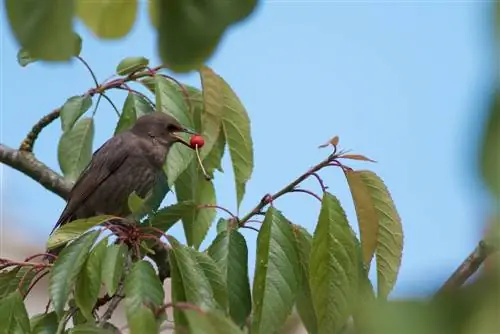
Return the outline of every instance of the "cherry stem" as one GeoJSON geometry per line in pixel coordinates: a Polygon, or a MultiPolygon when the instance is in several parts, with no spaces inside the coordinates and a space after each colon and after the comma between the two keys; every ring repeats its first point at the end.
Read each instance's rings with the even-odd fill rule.
{"type": "Polygon", "coordinates": [[[195,148],[195,150],[197,158],[198,161],[203,173],[206,180],[209,181],[211,180],[211,178],[206,171],[203,165],[199,152],[198,146],[196,143],[195,148]]]}

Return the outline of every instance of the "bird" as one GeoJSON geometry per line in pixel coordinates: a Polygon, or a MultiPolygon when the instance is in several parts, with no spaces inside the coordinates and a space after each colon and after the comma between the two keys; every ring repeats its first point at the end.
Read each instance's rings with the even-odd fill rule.
{"type": "MultiPolygon", "coordinates": [[[[79,176],[69,194],[66,205],[50,234],[52,235],[56,229],[75,220],[88,218],[100,215],[111,215],[124,218],[131,213],[128,204],[128,198],[134,192],[143,199],[163,175],[163,167],[168,153],[173,144],[180,143],[192,148],[190,144],[179,136],[178,133],[197,134],[192,130],[184,127],[173,117],[161,111],[157,111],[139,117],[130,129],[116,134],[104,143],[99,149],[95,151],[89,163],[79,176]]],[[[62,245],[47,251],[52,260],[66,245],[62,245]]]]}

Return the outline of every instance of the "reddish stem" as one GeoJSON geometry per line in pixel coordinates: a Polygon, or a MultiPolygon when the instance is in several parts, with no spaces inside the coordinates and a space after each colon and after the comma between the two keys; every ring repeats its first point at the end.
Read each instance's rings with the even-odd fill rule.
{"type": "Polygon", "coordinates": [[[308,194],[314,197],[319,201],[321,202],[322,201],[321,197],[314,193],[314,192],[304,189],[296,188],[294,189],[293,189],[289,192],[298,192],[308,194]]]}
{"type": "Polygon", "coordinates": [[[31,283],[31,284],[26,292],[23,297],[24,298],[26,298],[30,292],[39,281],[50,272],[48,271],[46,271],[44,272],[33,280],[31,283]]]}
{"type": "Polygon", "coordinates": [[[212,208],[221,210],[227,213],[234,219],[238,220],[237,216],[234,214],[229,210],[223,207],[217,205],[211,204],[202,204],[197,206],[199,207],[197,208],[212,208]]]}

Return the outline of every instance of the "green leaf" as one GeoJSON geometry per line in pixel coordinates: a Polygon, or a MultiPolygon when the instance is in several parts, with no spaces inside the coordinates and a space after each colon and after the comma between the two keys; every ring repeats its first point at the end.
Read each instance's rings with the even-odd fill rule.
{"type": "Polygon", "coordinates": [[[76,35],[73,30],[73,23],[74,5],[73,1],[59,0],[45,0],[41,2],[36,0],[6,0],[5,5],[7,17],[13,34],[16,39],[19,43],[22,49],[28,50],[32,58],[51,61],[66,61],[75,55],[76,35]]]}
{"type": "Polygon", "coordinates": [[[31,334],[52,334],[56,332],[58,325],[58,321],[57,316],[54,311],[49,313],[44,313],[38,314],[34,316],[30,319],[31,330],[31,334]]]}
{"type": "Polygon", "coordinates": [[[70,329],[68,333],[71,334],[112,334],[113,332],[107,329],[101,328],[94,324],[88,323],[84,323],[86,324],[81,324],[70,329]]]}
{"type": "Polygon", "coordinates": [[[259,232],[257,240],[257,248],[256,263],[253,287],[253,308],[252,333],[269,333],[278,331],[291,312],[294,305],[300,282],[300,265],[291,224],[279,211],[272,207],[267,212],[259,232]]]}
{"type": "Polygon", "coordinates": [[[223,131],[220,131],[218,138],[212,149],[208,154],[203,161],[204,166],[208,174],[213,178],[214,176],[214,171],[217,170],[223,174],[224,170],[221,164],[225,151],[226,139],[223,131]]]}
{"type": "MultiPolygon", "coordinates": [[[[128,323],[131,324],[139,322],[141,323],[145,320],[144,317],[150,317],[143,314],[144,307],[158,307],[162,305],[165,297],[164,294],[163,286],[151,264],[147,261],[141,260],[133,264],[130,272],[125,279],[125,299],[126,315],[128,323]],[[139,313],[144,316],[137,318],[133,316],[139,313]]],[[[133,332],[138,333],[138,331],[133,332]]]]}
{"type": "Polygon", "coordinates": [[[8,295],[12,292],[16,290],[19,282],[21,278],[18,274],[21,268],[22,267],[18,266],[13,269],[9,270],[4,270],[0,272],[0,300],[8,295]]]}
{"type": "MultiPolygon", "coordinates": [[[[170,115],[177,119],[182,125],[188,128],[193,128],[194,124],[192,116],[187,107],[184,96],[177,85],[170,80],[160,75],[155,75],[155,80],[156,102],[157,109],[170,115]]],[[[167,177],[169,185],[172,186],[177,179],[193,160],[195,155],[193,150],[181,144],[174,144],[171,148],[167,156],[165,167],[167,177]]]]}
{"type": "Polygon", "coordinates": [[[149,65],[149,61],[147,58],[143,57],[128,57],[124,59],[118,64],[118,65],[116,70],[117,74],[122,76],[136,72],[145,68],[149,65]]]}
{"type": "Polygon", "coordinates": [[[220,269],[212,258],[208,255],[191,248],[187,249],[191,252],[191,256],[195,259],[202,270],[212,289],[214,298],[220,309],[227,311],[228,309],[228,295],[225,282],[225,278],[222,273],[220,269]]]}
{"type": "Polygon", "coordinates": [[[128,207],[132,215],[134,215],[135,219],[139,221],[140,216],[139,213],[142,212],[143,202],[144,204],[144,199],[139,196],[134,190],[129,196],[128,199],[128,207]]]}
{"type": "Polygon", "coordinates": [[[4,333],[13,333],[17,332],[26,333],[31,333],[29,318],[24,304],[23,299],[19,291],[15,291],[0,299],[0,318],[1,328],[4,333]]]}
{"type": "Polygon", "coordinates": [[[156,10],[150,10],[152,21],[159,22],[159,45],[161,60],[176,72],[186,72],[196,69],[208,60],[216,48],[225,30],[231,25],[246,18],[255,8],[257,0],[247,0],[235,2],[229,2],[225,0],[202,1],[184,0],[158,0],[156,10]]]}
{"type": "Polygon", "coordinates": [[[225,317],[223,313],[212,310],[204,312],[184,308],[183,313],[187,319],[189,332],[191,334],[241,334],[245,333],[234,323],[229,318],[225,317]]]}
{"type": "Polygon", "coordinates": [[[75,123],[92,105],[92,97],[86,94],[82,96],[75,96],[68,98],[64,105],[62,107],[60,113],[61,123],[61,127],[64,133],[72,129],[75,123]]]}
{"type": "MultiPolygon", "coordinates": [[[[228,230],[229,226],[229,221],[226,219],[222,218],[221,217],[217,223],[216,230],[217,228],[217,234],[219,234],[227,230],[228,230]]],[[[214,241],[215,243],[215,240],[214,241]]]]}
{"type": "Polygon", "coordinates": [[[492,194],[499,200],[500,198],[500,151],[499,147],[500,139],[500,93],[496,92],[485,127],[482,140],[482,147],[480,159],[482,176],[492,194]]]}
{"type": "Polygon", "coordinates": [[[209,154],[216,143],[217,143],[219,135],[221,131],[222,117],[224,110],[224,96],[223,91],[224,87],[224,83],[217,74],[215,74],[209,67],[204,66],[199,70],[203,89],[203,98],[204,108],[201,114],[201,133],[205,141],[205,146],[200,150],[200,154],[202,161],[209,154]]]}
{"type": "Polygon", "coordinates": [[[212,207],[199,207],[202,205],[216,205],[216,196],[214,186],[212,182],[205,179],[201,172],[197,162],[193,161],[189,167],[180,175],[175,184],[176,195],[179,202],[190,201],[195,205],[191,211],[186,213],[182,218],[183,225],[188,245],[193,246],[197,249],[203,241],[216,215],[216,210],[212,207]]]}
{"type": "Polygon", "coordinates": [[[20,66],[24,67],[33,62],[37,61],[37,59],[36,58],[32,58],[29,52],[30,51],[28,51],[24,49],[20,49],[18,52],[17,56],[17,60],[20,66]]]}
{"type": "Polygon", "coordinates": [[[18,266],[11,270],[4,270],[0,272],[0,299],[5,298],[9,294],[18,289],[24,295],[28,290],[30,285],[37,273],[37,272],[33,267],[23,266],[24,267],[18,266]]]}
{"type": "Polygon", "coordinates": [[[128,317],[128,325],[130,329],[130,334],[156,333],[158,333],[158,325],[156,321],[155,316],[152,310],[146,307],[139,307],[132,312],[128,317]]]}
{"type": "Polygon", "coordinates": [[[301,286],[297,295],[296,306],[297,311],[305,327],[310,334],[314,334],[318,332],[317,325],[317,320],[312,299],[309,281],[309,267],[310,253],[312,242],[312,237],[307,230],[300,226],[294,225],[293,229],[298,252],[301,270],[301,286]]]}
{"type": "Polygon", "coordinates": [[[100,231],[90,231],[77,239],[65,248],[63,249],[54,263],[49,280],[49,291],[55,311],[60,318],[63,313],[65,305],[67,301],[71,290],[89,254],[90,249],[100,233],[100,231]]]}
{"type": "MultiPolygon", "coordinates": [[[[172,249],[169,250],[169,257],[171,268],[171,280],[172,302],[188,302],[196,305],[202,308],[213,309],[219,308],[216,300],[212,286],[203,269],[199,264],[197,259],[193,254],[193,250],[181,244],[172,236],[167,236],[172,249]]],[[[185,317],[180,311],[174,308],[174,317],[176,326],[181,326],[187,324],[185,317]]]]}
{"type": "Polygon", "coordinates": [[[362,179],[370,194],[371,198],[379,219],[379,234],[376,254],[377,276],[377,289],[379,298],[386,298],[393,288],[396,282],[401,264],[404,237],[401,220],[388,190],[382,180],[374,173],[370,171],[357,171],[362,179]]]}
{"type": "Polygon", "coordinates": [[[126,36],[130,31],[135,23],[137,12],[137,0],[119,0],[121,1],[106,0],[96,1],[76,0],[76,11],[78,16],[89,29],[97,36],[104,39],[117,39],[126,36]]]}
{"type": "Polygon", "coordinates": [[[251,177],[253,169],[254,160],[253,151],[253,143],[250,128],[250,120],[244,107],[237,96],[228,84],[220,77],[225,104],[225,109],[223,115],[223,128],[226,141],[228,145],[234,172],[237,198],[238,208],[244,196],[247,182],[251,177]]]}
{"type": "Polygon", "coordinates": [[[102,266],[102,270],[101,274],[102,280],[106,287],[109,295],[114,295],[117,290],[119,282],[123,274],[123,271],[127,255],[127,249],[125,245],[121,244],[111,244],[106,248],[106,252],[102,266]]]}
{"type": "Polygon", "coordinates": [[[252,305],[248,272],[248,250],[245,239],[238,231],[234,230],[230,231],[225,230],[219,233],[208,249],[208,253],[215,261],[219,267],[223,275],[226,286],[229,304],[229,309],[232,319],[240,326],[244,325],[246,320],[250,314],[252,305]]]}
{"type": "Polygon", "coordinates": [[[101,278],[102,264],[106,255],[107,246],[108,242],[108,238],[106,237],[99,242],[90,253],[90,254],[85,263],[80,274],[77,279],[75,289],[75,302],[86,319],[93,321],[94,319],[92,311],[98,299],[101,286],[101,278]]]}
{"type": "Polygon", "coordinates": [[[374,206],[370,193],[363,180],[359,172],[348,170],[345,173],[353,199],[360,231],[361,243],[364,264],[365,264],[369,267],[377,247],[379,230],[379,218],[374,206]]]}
{"type": "MultiPolygon", "coordinates": [[[[39,60],[38,58],[32,56],[28,50],[24,49],[20,49],[18,52],[17,57],[18,64],[23,67],[25,67],[31,63],[35,62],[39,60]]],[[[73,56],[77,57],[78,55],[79,57],[82,47],[82,41],[81,37],[77,34],[75,32],[74,44],[75,42],[74,48],[74,52],[73,56]]]]}
{"type": "Polygon", "coordinates": [[[184,215],[188,214],[195,208],[195,204],[191,201],[184,201],[166,207],[159,210],[151,217],[150,222],[151,226],[159,229],[165,232],[169,230],[177,221],[181,220],[184,215]]]}
{"type": "Polygon", "coordinates": [[[65,244],[70,241],[78,237],[88,230],[105,222],[113,218],[118,218],[110,215],[102,215],[93,217],[75,220],[56,229],[47,242],[47,247],[49,250],[65,244]]]}
{"type": "Polygon", "coordinates": [[[157,29],[158,29],[159,24],[158,22],[159,18],[158,9],[158,0],[152,0],[148,1],[148,14],[150,22],[156,30],[157,29]]]}
{"type": "Polygon", "coordinates": [[[359,262],[355,236],[348,223],[344,212],[338,200],[331,193],[325,192],[317,225],[314,234],[310,253],[309,274],[309,281],[311,294],[317,319],[318,333],[336,333],[345,323],[354,310],[357,303],[357,294],[359,278],[359,262]]]}
{"type": "Polygon", "coordinates": [[[92,155],[92,148],[94,133],[94,125],[93,118],[84,118],[76,123],[74,127],[66,132],[64,132],[60,139],[58,147],[58,158],[60,167],[66,179],[70,181],[75,181],[90,162],[92,155]]]}
{"type": "Polygon", "coordinates": [[[130,92],[125,100],[120,118],[118,122],[114,133],[115,135],[131,128],[138,118],[146,114],[151,113],[155,111],[153,106],[142,96],[136,93],[130,92]]]}

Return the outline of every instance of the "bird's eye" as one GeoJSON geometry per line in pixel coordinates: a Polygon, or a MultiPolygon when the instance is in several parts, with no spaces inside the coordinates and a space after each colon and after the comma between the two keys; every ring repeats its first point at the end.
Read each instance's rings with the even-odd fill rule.
{"type": "Polygon", "coordinates": [[[167,126],[167,130],[170,132],[174,132],[179,131],[179,129],[176,125],[172,124],[171,124],[167,126]]]}

